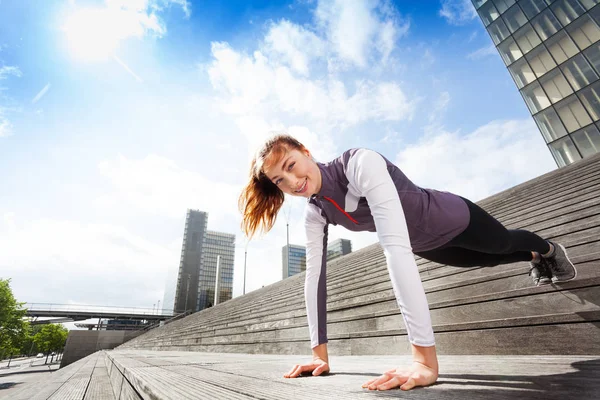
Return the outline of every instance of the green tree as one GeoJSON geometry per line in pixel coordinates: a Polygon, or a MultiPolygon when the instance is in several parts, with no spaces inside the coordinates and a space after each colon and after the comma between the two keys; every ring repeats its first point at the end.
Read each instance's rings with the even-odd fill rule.
{"type": "Polygon", "coordinates": [[[22,307],[24,303],[17,302],[13,295],[10,285],[10,279],[0,279],[0,358],[4,358],[20,352],[20,349],[26,339],[29,326],[28,322],[24,320],[27,310],[22,307]]]}
{"type": "Polygon", "coordinates": [[[49,324],[43,326],[38,333],[34,335],[33,340],[39,351],[48,354],[51,352],[57,352],[63,349],[68,335],[68,330],[60,324],[49,324]]]}

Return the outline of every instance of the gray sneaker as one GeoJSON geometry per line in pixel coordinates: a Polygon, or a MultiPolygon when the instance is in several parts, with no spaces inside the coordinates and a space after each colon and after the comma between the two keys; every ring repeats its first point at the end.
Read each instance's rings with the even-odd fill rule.
{"type": "Polygon", "coordinates": [[[548,265],[543,257],[539,263],[535,262],[530,262],[530,269],[529,274],[532,278],[535,285],[539,286],[551,283],[552,279],[552,274],[548,265]]]}
{"type": "Polygon", "coordinates": [[[553,283],[557,283],[569,281],[575,279],[577,272],[573,264],[569,259],[565,248],[563,245],[551,242],[555,249],[555,255],[545,259],[551,272],[553,283]]]}

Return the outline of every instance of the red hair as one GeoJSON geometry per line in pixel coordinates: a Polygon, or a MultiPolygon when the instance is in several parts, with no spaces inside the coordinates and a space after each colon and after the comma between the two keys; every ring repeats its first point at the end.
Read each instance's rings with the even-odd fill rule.
{"type": "Polygon", "coordinates": [[[297,140],[288,134],[278,134],[268,139],[261,147],[252,160],[251,164],[249,181],[240,195],[238,202],[239,209],[243,216],[241,227],[246,236],[250,238],[259,230],[266,233],[272,229],[279,211],[285,199],[284,194],[264,173],[264,168],[269,168],[280,161],[288,151],[295,149],[301,151],[306,151],[305,147],[297,140]]]}

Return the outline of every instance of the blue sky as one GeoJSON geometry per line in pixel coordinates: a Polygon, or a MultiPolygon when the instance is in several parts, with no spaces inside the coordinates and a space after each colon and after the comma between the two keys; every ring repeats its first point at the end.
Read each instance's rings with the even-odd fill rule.
{"type": "MultiPolygon", "coordinates": [[[[244,240],[239,229],[240,216],[236,207],[237,196],[245,182],[251,153],[273,131],[288,131],[303,141],[320,161],[330,160],[348,148],[363,146],[377,150],[396,163],[420,186],[451,191],[476,201],[557,168],[510,77],[469,0],[418,1],[297,1],[73,0],[0,0],[0,276],[12,278],[12,287],[20,301],[151,307],[163,294],[167,270],[178,266],[186,208],[209,211],[208,229],[235,233],[238,238],[233,295],[241,294],[244,240]]],[[[247,289],[252,290],[279,280],[282,248],[285,243],[285,216],[281,215],[272,233],[249,243],[247,289]]],[[[292,243],[303,244],[302,201],[288,201],[292,243]]],[[[352,238],[356,250],[377,240],[374,234],[351,234],[334,227],[330,237],[352,238]]]]}

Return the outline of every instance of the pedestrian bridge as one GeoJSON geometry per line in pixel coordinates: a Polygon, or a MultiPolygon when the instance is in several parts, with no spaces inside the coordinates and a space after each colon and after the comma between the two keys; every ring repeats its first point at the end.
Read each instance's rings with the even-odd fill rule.
{"type": "Polygon", "coordinates": [[[173,310],[168,309],[108,306],[65,304],[37,303],[25,303],[23,307],[27,309],[27,316],[33,318],[32,324],[38,323],[57,322],[57,320],[38,320],[38,318],[55,318],[60,319],[60,322],[73,321],[79,321],[96,318],[137,320],[156,321],[166,320],[173,317],[173,310]]]}

